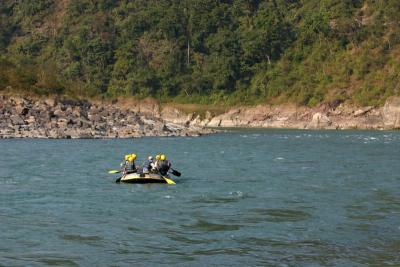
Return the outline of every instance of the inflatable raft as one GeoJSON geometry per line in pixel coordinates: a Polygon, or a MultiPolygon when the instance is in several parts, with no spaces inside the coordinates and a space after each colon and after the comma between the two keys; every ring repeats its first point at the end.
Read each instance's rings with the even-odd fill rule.
{"type": "Polygon", "coordinates": [[[136,183],[140,184],[153,183],[160,183],[175,184],[175,183],[171,178],[167,176],[163,176],[159,174],[147,174],[131,173],[125,175],[121,177],[120,182],[129,183],[136,183]]]}

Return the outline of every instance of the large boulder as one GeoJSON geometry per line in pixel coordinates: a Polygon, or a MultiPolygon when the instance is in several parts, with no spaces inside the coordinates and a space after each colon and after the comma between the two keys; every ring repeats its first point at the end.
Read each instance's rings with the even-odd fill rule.
{"type": "Polygon", "coordinates": [[[329,127],[332,123],[328,116],[319,112],[317,112],[312,116],[312,120],[311,121],[308,125],[307,128],[312,129],[323,129],[329,127]]]}
{"type": "Polygon", "coordinates": [[[65,117],[65,113],[64,112],[60,106],[57,106],[54,111],[53,114],[54,116],[61,117],[65,117]]]}
{"type": "Polygon", "coordinates": [[[212,118],[210,122],[206,125],[209,127],[217,127],[221,126],[221,119],[219,117],[215,117],[213,118],[212,118]]]}
{"type": "Polygon", "coordinates": [[[46,105],[50,107],[55,107],[57,103],[56,102],[54,98],[48,98],[44,100],[45,105],[46,105]]]}
{"type": "Polygon", "coordinates": [[[374,107],[372,106],[368,106],[366,107],[365,107],[355,111],[354,113],[354,117],[357,117],[365,115],[365,114],[374,109],[374,107]]]}
{"type": "Polygon", "coordinates": [[[11,118],[10,119],[14,125],[21,125],[25,124],[25,123],[22,117],[18,115],[13,115],[9,117],[11,118]]]}
{"type": "Polygon", "coordinates": [[[382,114],[383,116],[383,120],[385,128],[392,129],[400,129],[400,97],[392,97],[388,99],[387,100],[383,108],[382,114]]]}

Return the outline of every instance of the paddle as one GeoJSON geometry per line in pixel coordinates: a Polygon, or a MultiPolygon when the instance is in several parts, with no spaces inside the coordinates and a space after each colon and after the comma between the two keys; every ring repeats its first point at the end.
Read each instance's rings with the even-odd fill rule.
{"type": "Polygon", "coordinates": [[[172,179],[167,178],[163,176],[163,177],[167,183],[167,184],[171,185],[176,184],[172,179]]]}
{"type": "Polygon", "coordinates": [[[179,177],[181,176],[181,173],[180,172],[176,170],[171,168],[172,172],[171,173],[176,176],[179,177]]]}
{"type": "MultiPolygon", "coordinates": [[[[122,172],[118,170],[117,170],[111,170],[107,172],[110,174],[117,174],[122,172]]],[[[122,177],[120,177],[114,182],[119,183],[120,183],[120,181],[122,177]]]]}
{"type": "MultiPolygon", "coordinates": [[[[162,177],[166,180],[167,184],[171,185],[176,184],[173,180],[168,178],[164,176],[162,177]]],[[[179,177],[181,176],[181,173],[178,171],[171,168],[169,168],[173,171],[171,173],[176,176],[179,177]]]]}

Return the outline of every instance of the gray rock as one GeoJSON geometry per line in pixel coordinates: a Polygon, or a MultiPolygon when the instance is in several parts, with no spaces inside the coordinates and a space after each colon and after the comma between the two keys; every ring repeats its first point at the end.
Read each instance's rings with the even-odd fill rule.
{"type": "Polygon", "coordinates": [[[65,115],[64,111],[59,107],[58,106],[56,110],[54,110],[53,115],[57,117],[64,117],[65,115]]]}
{"type": "Polygon", "coordinates": [[[17,115],[12,115],[10,118],[10,119],[14,125],[21,125],[25,124],[25,122],[21,116],[17,115]]]}
{"type": "Polygon", "coordinates": [[[101,122],[103,120],[101,116],[97,114],[93,115],[89,115],[89,120],[96,123],[101,122]]]}

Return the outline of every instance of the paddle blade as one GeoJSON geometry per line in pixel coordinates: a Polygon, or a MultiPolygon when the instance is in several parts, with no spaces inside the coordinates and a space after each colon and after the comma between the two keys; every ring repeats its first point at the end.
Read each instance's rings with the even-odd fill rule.
{"type": "Polygon", "coordinates": [[[166,180],[167,184],[172,185],[176,184],[173,180],[165,177],[162,177],[166,180]]]}
{"type": "Polygon", "coordinates": [[[172,169],[172,174],[178,177],[182,176],[181,175],[181,173],[179,171],[172,169]]]}
{"type": "Polygon", "coordinates": [[[114,182],[119,183],[120,183],[122,177],[119,178],[114,182]]]}
{"type": "Polygon", "coordinates": [[[107,172],[110,174],[116,174],[121,172],[118,170],[111,170],[107,172]]]}

